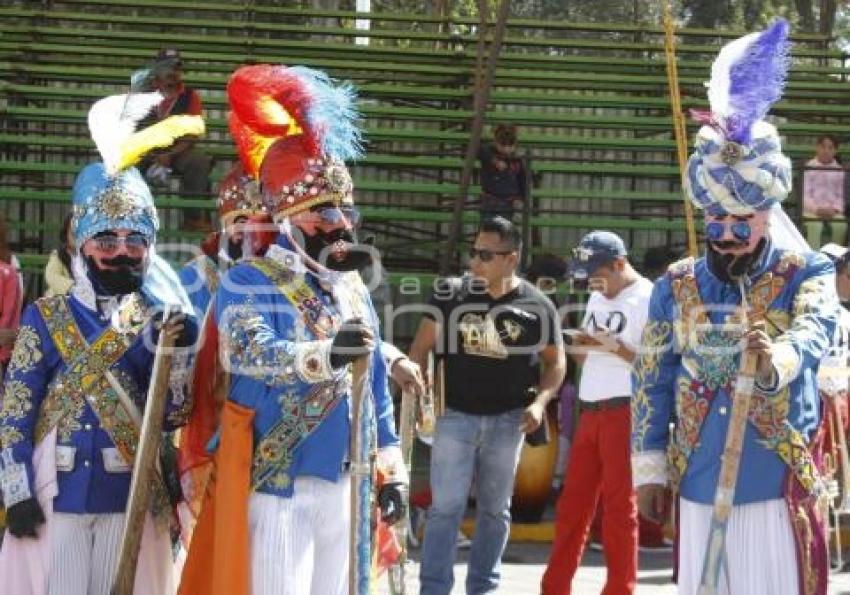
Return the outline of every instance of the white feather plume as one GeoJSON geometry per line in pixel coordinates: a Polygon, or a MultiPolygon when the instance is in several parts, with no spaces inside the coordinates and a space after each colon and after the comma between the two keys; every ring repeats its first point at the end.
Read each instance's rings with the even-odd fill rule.
{"type": "Polygon", "coordinates": [[[747,35],[728,44],[722,49],[712,66],[708,92],[712,115],[727,140],[746,145],[751,142],[753,126],[765,117],[773,105],[781,98],[791,64],[789,35],[790,25],[783,19],[776,19],[768,28],[761,32],[747,35]]]}
{"type": "Polygon", "coordinates": [[[747,53],[750,45],[758,37],[760,33],[751,33],[729,43],[723,47],[712,65],[710,82],[708,84],[708,95],[711,111],[717,117],[724,118],[730,115],[730,88],[731,82],[730,73],[733,65],[739,62],[747,53]]]}
{"type": "Polygon", "coordinates": [[[139,122],[146,116],[162,101],[163,97],[160,92],[149,92],[108,96],[96,102],[89,111],[88,118],[88,124],[91,136],[95,143],[109,175],[114,175],[118,173],[118,168],[121,161],[121,149],[124,141],[135,132],[139,122]]]}

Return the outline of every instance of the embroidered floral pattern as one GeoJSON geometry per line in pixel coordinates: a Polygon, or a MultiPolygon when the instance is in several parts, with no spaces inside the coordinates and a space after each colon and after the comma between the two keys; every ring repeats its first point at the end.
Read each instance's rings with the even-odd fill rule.
{"type": "Polygon", "coordinates": [[[285,476],[288,482],[289,478],[285,473],[291,463],[292,454],[297,446],[330,414],[341,401],[345,393],[345,383],[325,382],[313,386],[306,398],[300,399],[293,393],[286,394],[281,401],[283,413],[279,421],[263,437],[255,450],[252,473],[255,489],[268,481],[274,488],[287,487],[278,483],[281,475],[285,476]]]}
{"type": "MultiPolygon", "coordinates": [[[[682,317],[675,326],[678,336],[686,340],[682,363],[691,377],[680,377],[677,384],[676,405],[678,419],[673,440],[668,448],[668,462],[671,473],[671,482],[676,489],[687,467],[689,457],[698,441],[703,422],[718,391],[732,391],[732,383],[738,372],[740,329],[734,328],[741,318],[733,312],[727,316],[726,325],[715,325],[710,322],[703,307],[693,270],[693,260],[686,259],[671,267],[672,289],[682,317]]],[[[770,398],[755,392],[750,407],[750,420],[758,430],[765,446],[776,451],[796,473],[806,473],[807,464],[801,454],[797,450],[798,444],[805,448],[803,439],[791,436],[787,422],[788,395],[787,390],[770,398]]],[[[766,320],[769,335],[778,336],[790,326],[790,314],[770,307],[784,289],[788,281],[805,262],[799,254],[787,252],[772,269],[758,279],[751,289],[747,300],[750,305],[750,320],[766,320]]],[[[807,478],[800,482],[810,483],[807,478]]]]}
{"type": "Polygon", "coordinates": [[[10,362],[10,370],[15,370],[22,373],[30,372],[41,360],[43,356],[41,348],[41,342],[38,334],[35,329],[29,326],[22,326],[18,333],[10,362]]]}
{"type": "Polygon", "coordinates": [[[252,303],[246,303],[229,306],[225,311],[224,326],[228,329],[226,349],[232,373],[245,375],[270,385],[292,384],[296,379],[295,370],[295,355],[292,346],[276,342],[274,334],[252,303]]]}
{"type": "Polygon", "coordinates": [[[71,435],[82,428],[80,421],[84,411],[85,401],[70,386],[66,386],[62,378],[57,378],[49,385],[47,395],[43,402],[41,411],[35,429],[35,438],[38,443],[53,427],[57,427],[57,437],[60,442],[70,442],[71,435]]]}
{"type": "MultiPolygon", "coordinates": [[[[726,328],[716,325],[706,326],[700,325],[694,332],[697,338],[693,346],[695,349],[684,356],[685,365],[710,391],[715,391],[720,388],[729,386],[738,373],[738,356],[740,352],[740,343],[743,333],[742,328],[726,328]]],[[[734,327],[738,325],[728,325],[734,327]]]]}
{"type": "Polygon", "coordinates": [[[703,421],[708,412],[715,393],[704,384],[696,380],[680,377],[677,382],[677,422],[675,430],[675,439],[668,448],[668,461],[671,471],[670,475],[672,484],[677,487],[687,467],[687,462],[698,441],[703,421]]]}
{"type": "MultiPolygon", "coordinates": [[[[102,426],[126,460],[131,461],[138,442],[138,430],[133,419],[120,403],[119,399],[106,377],[105,371],[109,369],[132,398],[141,399],[138,388],[133,389],[134,383],[118,369],[110,369],[122,356],[133,337],[132,333],[120,333],[111,327],[101,334],[90,347],[82,337],[65,299],[49,299],[36,302],[48,327],[51,338],[65,361],[66,367],[60,380],[48,391],[36,429],[36,437],[45,435],[52,427],[56,426],[60,440],[67,441],[72,433],[80,429],[80,419],[85,403],[89,404],[95,412],[102,426]]],[[[135,320],[136,307],[132,306],[128,315],[129,319],[135,320]]]]}
{"type": "MultiPolygon", "coordinates": [[[[137,448],[139,439],[139,430],[135,421],[121,403],[117,395],[105,376],[102,376],[97,383],[90,388],[86,398],[88,402],[97,414],[102,427],[108,434],[126,461],[131,464],[137,448]]],[[[133,399],[132,383],[127,383],[129,379],[122,376],[117,380],[133,399]]],[[[140,391],[136,388],[135,393],[138,395],[140,391]]]]}
{"type": "Polygon", "coordinates": [[[17,428],[11,426],[0,424],[0,448],[8,448],[24,440],[23,436],[17,428]]]}
{"type": "Polygon", "coordinates": [[[331,312],[328,307],[316,294],[302,276],[294,275],[291,269],[270,258],[262,258],[251,261],[251,265],[268,277],[275,286],[298,311],[302,315],[303,320],[317,338],[323,339],[333,335],[339,326],[340,322],[331,312]]]}
{"type": "Polygon", "coordinates": [[[283,472],[279,472],[274,475],[268,480],[268,484],[278,490],[284,490],[289,486],[291,482],[291,478],[287,473],[283,472]]]}
{"type": "Polygon", "coordinates": [[[649,321],[645,327],[643,333],[640,354],[635,363],[633,374],[637,380],[638,389],[632,402],[633,436],[633,450],[640,451],[653,413],[652,405],[645,389],[646,383],[652,383],[656,377],[660,368],[659,362],[664,350],[672,348],[673,331],[671,323],[664,321],[649,321]]]}
{"type": "Polygon", "coordinates": [[[811,453],[802,435],[790,425],[787,419],[789,408],[788,390],[786,386],[778,395],[768,396],[756,391],[751,398],[749,420],[756,428],[761,438],[759,442],[767,448],[776,452],[789,467],[806,490],[813,494],[818,484],[819,474],[812,458],[811,453]]]}
{"type": "Polygon", "coordinates": [[[6,383],[2,404],[2,409],[0,409],[0,419],[22,419],[32,408],[32,391],[24,382],[17,380],[12,380],[6,383]]]}
{"type": "Polygon", "coordinates": [[[793,309],[795,317],[818,313],[828,306],[835,298],[833,287],[827,283],[828,278],[822,277],[814,277],[806,280],[802,282],[795,298],[793,309]]]}
{"type": "Polygon", "coordinates": [[[677,416],[679,420],[677,427],[677,434],[681,440],[680,444],[687,445],[688,454],[698,440],[701,426],[697,421],[703,419],[708,412],[711,402],[716,394],[699,381],[680,378],[678,382],[677,416]]]}

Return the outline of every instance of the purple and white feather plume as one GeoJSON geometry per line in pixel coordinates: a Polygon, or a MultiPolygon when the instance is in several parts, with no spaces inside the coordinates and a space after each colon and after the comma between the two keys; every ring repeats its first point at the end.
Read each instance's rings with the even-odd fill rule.
{"type": "Polygon", "coordinates": [[[750,143],[753,124],[765,117],[769,109],[782,95],[790,65],[789,23],[783,19],[777,19],[769,28],[762,32],[747,35],[724,46],[712,66],[711,79],[708,85],[708,96],[713,116],[722,128],[726,139],[744,145],[750,143]]]}

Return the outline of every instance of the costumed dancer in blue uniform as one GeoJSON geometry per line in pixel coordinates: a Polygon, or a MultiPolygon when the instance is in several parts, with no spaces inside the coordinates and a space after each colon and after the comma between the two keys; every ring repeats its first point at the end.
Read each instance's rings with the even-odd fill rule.
{"type": "Polygon", "coordinates": [[[777,130],[762,119],[780,95],[788,66],[788,24],[780,20],[765,31],[747,36],[725,46],[713,66],[709,92],[712,114],[705,114],[688,167],[688,193],[693,204],[705,212],[706,257],[678,262],[655,284],[641,354],[635,366],[632,440],[634,476],[642,515],[659,518],[667,484],[679,497],[678,592],[689,595],[699,592],[713,508],[741,358],[740,340],[758,354],[758,368],[742,445],[739,473],[720,562],[719,593],[769,595],[825,593],[827,583],[826,544],[821,508],[822,483],[813,446],[823,416],[816,380],[820,359],[827,353],[838,315],[833,264],[824,256],[810,251],[779,205],[791,189],[791,162],[783,155],[777,130]],[[742,325],[742,292],[745,296],[747,328],[742,325]]]}
{"type": "Polygon", "coordinates": [[[300,67],[259,65],[240,68],[229,79],[230,125],[245,171],[260,178],[271,233],[258,233],[253,217],[246,229],[246,255],[262,255],[237,264],[222,277],[213,308],[223,362],[230,374],[230,388],[222,416],[211,499],[205,503],[193,537],[179,592],[206,593],[223,586],[229,593],[321,595],[348,594],[351,458],[349,451],[353,360],[366,355],[370,361],[365,393],[372,420],[372,441],[377,447],[378,466],[386,481],[377,496],[384,518],[392,523],[402,515],[407,479],[398,444],[374,309],[357,271],[370,256],[367,250],[358,250],[353,230],[359,215],[354,207],[352,180],[343,161],[359,154],[352,91],[347,85],[335,86],[323,73],[300,67]],[[226,516],[211,512],[226,509],[226,516]]]}
{"type": "Polygon", "coordinates": [[[249,176],[244,175],[241,165],[237,164],[220,183],[217,202],[221,227],[219,231],[211,234],[201,245],[202,253],[185,265],[181,270],[179,275],[193,305],[197,317],[200,321],[205,317],[209,304],[219,285],[221,274],[232,266],[242,258],[243,228],[248,217],[264,212],[258,183],[249,176]]]}
{"type": "MultiPolygon", "coordinates": [[[[159,222],[150,191],[136,168],[123,168],[143,152],[146,139],[132,136],[135,122],[127,121],[127,113],[139,117],[162,98],[156,93],[105,98],[90,111],[92,132],[105,161],[87,165],[78,175],[73,191],[73,231],[77,252],[72,261],[75,284],[70,294],[39,299],[25,310],[6,380],[0,415],[0,483],[8,510],[9,534],[0,553],[0,572],[4,591],[18,595],[65,594],[107,595],[114,580],[135,454],[163,308],[182,310],[178,345],[184,347],[193,341],[196,330],[189,301],[173,269],[154,252],[159,222]],[[103,137],[103,126],[111,131],[109,140],[103,137]]],[[[163,594],[173,592],[170,528],[172,509],[164,483],[158,478],[154,484],[151,511],[145,526],[135,593],[163,594]]],[[[166,430],[183,424],[189,414],[191,403],[187,385],[190,349],[175,350],[164,420],[166,430]]],[[[170,130],[178,137],[186,127],[178,126],[170,130]]],[[[200,119],[189,127],[203,130],[200,119]]]]}

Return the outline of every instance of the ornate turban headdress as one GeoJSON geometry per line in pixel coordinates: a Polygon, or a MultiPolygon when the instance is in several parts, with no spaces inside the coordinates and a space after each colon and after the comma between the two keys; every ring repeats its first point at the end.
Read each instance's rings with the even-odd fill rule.
{"type": "Polygon", "coordinates": [[[778,19],[765,31],[744,36],[724,46],[712,66],[708,92],[711,112],[694,114],[704,123],[697,135],[695,149],[688,162],[686,188],[693,205],[712,214],[723,213],[742,214],[768,209],[786,198],[791,189],[792,168],[790,160],[781,152],[781,142],[775,127],[764,120],[771,106],[781,98],[790,64],[789,26],[786,20],[778,19]]]}
{"type": "Polygon", "coordinates": [[[231,110],[229,124],[245,172],[260,182],[265,208],[279,220],[324,202],[340,205],[353,202],[353,185],[345,161],[362,156],[361,134],[353,87],[347,83],[336,83],[325,73],[305,67],[290,67],[263,64],[242,67],[231,76],[227,88],[231,110]]]}

